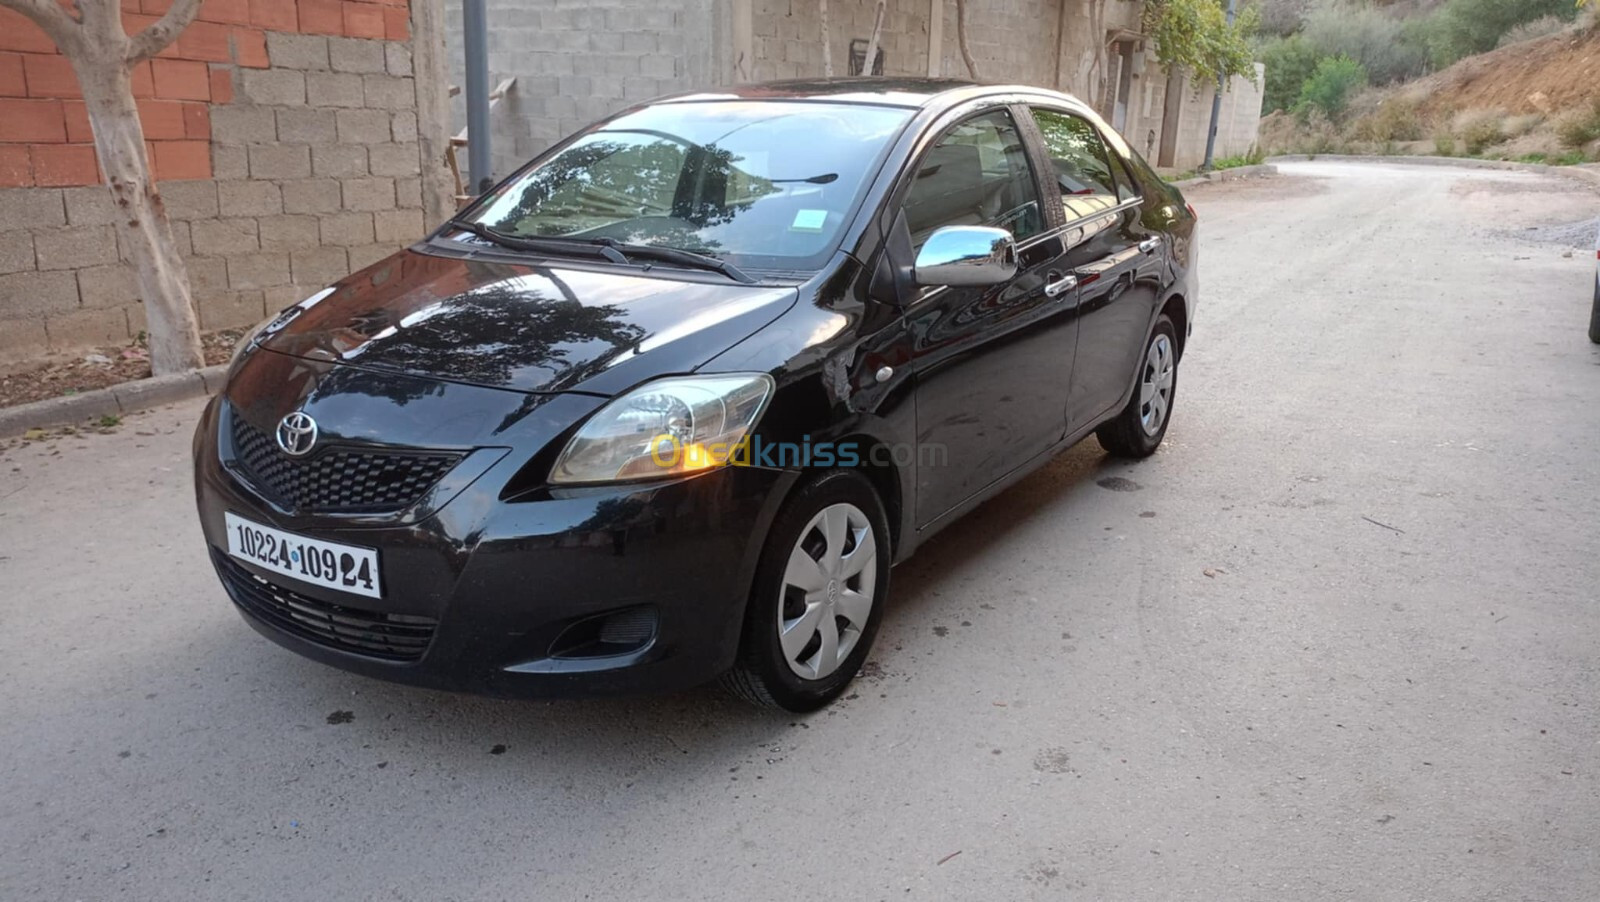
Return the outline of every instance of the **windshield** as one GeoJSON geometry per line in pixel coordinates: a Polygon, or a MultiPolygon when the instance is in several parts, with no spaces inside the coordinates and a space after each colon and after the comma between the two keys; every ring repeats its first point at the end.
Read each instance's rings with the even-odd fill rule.
{"type": "Polygon", "coordinates": [[[820,267],[834,247],[866,181],[895,135],[914,111],[897,108],[803,102],[711,102],[658,105],[621,117],[583,135],[539,165],[516,176],[494,192],[469,219],[503,233],[522,238],[610,239],[627,244],[649,244],[713,255],[745,267],[788,270],[820,267]]]}

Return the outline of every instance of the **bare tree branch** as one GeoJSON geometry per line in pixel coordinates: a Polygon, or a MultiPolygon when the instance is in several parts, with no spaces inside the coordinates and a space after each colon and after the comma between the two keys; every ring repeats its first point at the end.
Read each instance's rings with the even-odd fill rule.
{"type": "Polygon", "coordinates": [[[1066,23],[1068,4],[1068,0],[1060,0],[1056,25],[1056,45],[1053,87],[1057,90],[1063,90],[1062,79],[1062,59],[1065,51],[1066,23]]]}
{"type": "Polygon", "coordinates": [[[956,0],[958,46],[964,62],[969,71],[971,78],[975,81],[982,81],[973,57],[968,46],[965,11],[966,7],[965,0],[956,0]]]}
{"type": "Polygon", "coordinates": [[[878,55],[882,28],[886,7],[886,0],[877,0],[874,24],[867,49],[862,74],[867,77],[875,74],[874,64],[878,55]]]}
{"type": "Polygon", "coordinates": [[[58,47],[64,50],[70,45],[76,45],[78,24],[56,0],[0,0],[0,8],[5,8],[19,13],[32,21],[46,33],[58,47]]]}
{"type": "Polygon", "coordinates": [[[822,40],[823,74],[825,78],[832,78],[834,74],[831,48],[829,18],[829,7],[828,0],[819,0],[820,25],[822,40]]]}
{"type": "Polygon", "coordinates": [[[130,65],[153,57],[174,41],[177,37],[197,16],[202,0],[175,0],[166,13],[158,20],[130,39],[126,59],[130,65]]]}
{"type": "Polygon", "coordinates": [[[1103,107],[1108,86],[1102,83],[1106,77],[1106,59],[1109,49],[1109,41],[1104,28],[1105,0],[1092,0],[1090,22],[1091,35],[1098,36],[1094,57],[1089,70],[1089,83],[1086,87],[1089,93],[1088,103],[1093,108],[1108,114],[1112,111],[1103,107]]]}

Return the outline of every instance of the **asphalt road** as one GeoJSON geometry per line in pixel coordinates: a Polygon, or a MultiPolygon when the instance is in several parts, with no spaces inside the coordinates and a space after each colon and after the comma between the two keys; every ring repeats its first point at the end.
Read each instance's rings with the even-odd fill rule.
{"type": "Polygon", "coordinates": [[[1517,173],[1307,162],[1271,181],[1194,190],[1204,230],[1203,295],[1166,446],[1141,465],[1109,462],[1091,439],[950,529],[894,573],[894,599],[866,677],[833,709],[805,718],[765,715],[706,691],[655,700],[566,703],[495,702],[394,687],[324,668],[271,646],[238,620],[208,568],[192,509],[187,456],[196,403],[131,417],[115,431],[0,449],[0,896],[4,899],[820,899],[1591,900],[1600,886],[1600,351],[1585,340],[1593,262],[1572,224],[1600,212],[1600,196],[1559,179],[1517,173]]]}

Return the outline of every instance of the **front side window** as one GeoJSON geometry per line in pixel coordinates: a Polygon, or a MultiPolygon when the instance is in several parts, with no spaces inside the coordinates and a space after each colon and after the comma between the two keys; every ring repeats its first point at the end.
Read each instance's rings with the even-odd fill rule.
{"type": "Polygon", "coordinates": [[[1116,206],[1119,202],[1117,184],[1112,172],[1106,147],[1098,133],[1088,121],[1075,115],[1048,109],[1035,108],[1032,112],[1041,133],[1047,154],[1052,161],[1068,221],[1083,218],[1116,206]]]}
{"type": "Polygon", "coordinates": [[[1036,183],[1020,133],[1008,112],[996,110],[965,120],[946,133],[920,160],[904,208],[913,246],[918,249],[937,228],[952,225],[982,225],[1008,229],[1018,241],[1040,232],[1042,220],[1036,183]]]}
{"type": "Polygon", "coordinates": [[[720,101],[658,105],[621,117],[583,135],[544,162],[503,185],[471,217],[474,221],[516,237],[603,240],[672,247],[726,258],[740,266],[775,269],[806,269],[820,266],[832,250],[871,173],[913,111],[899,108],[825,103],[720,101]]]}

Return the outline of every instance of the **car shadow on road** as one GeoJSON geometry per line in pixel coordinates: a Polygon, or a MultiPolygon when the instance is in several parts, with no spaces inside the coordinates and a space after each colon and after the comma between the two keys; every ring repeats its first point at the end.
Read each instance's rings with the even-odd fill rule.
{"type": "Polygon", "coordinates": [[[1069,495],[1102,479],[1113,485],[1127,482],[1125,474],[1137,469],[1137,465],[1107,455],[1097,442],[1085,440],[932,537],[907,561],[894,571],[892,600],[886,616],[896,618],[918,617],[918,607],[936,594],[952,575],[1007,542],[1041,512],[1065,504],[1069,495]]]}

